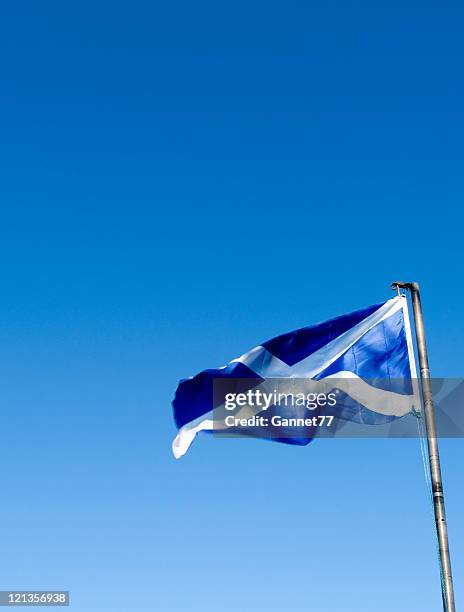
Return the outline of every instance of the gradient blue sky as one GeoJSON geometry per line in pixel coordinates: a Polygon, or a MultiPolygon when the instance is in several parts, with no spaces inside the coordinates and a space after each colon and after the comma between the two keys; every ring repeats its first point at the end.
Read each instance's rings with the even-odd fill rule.
{"type": "MultiPolygon", "coordinates": [[[[246,440],[199,439],[184,460],[176,462],[169,451],[175,431],[170,404],[178,379],[221,364],[275,334],[390,298],[389,282],[398,278],[421,281],[433,374],[463,376],[464,325],[462,320],[464,84],[462,78],[464,10],[461,3],[373,2],[273,3],[26,2],[3,5],[1,22],[1,272],[0,328],[2,352],[1,473],[0,535],[2,544],[0,589],[70,589],[74,611],[90,612],[314,610],[318,612],[414,610],[432,612],[441,608],[433,526],[417,440],[326,440],[304,448],[246,440]]],[[[463,597],[464,543],[462,469],[463,441],[441,443],[458,605],[463,597]]]]}

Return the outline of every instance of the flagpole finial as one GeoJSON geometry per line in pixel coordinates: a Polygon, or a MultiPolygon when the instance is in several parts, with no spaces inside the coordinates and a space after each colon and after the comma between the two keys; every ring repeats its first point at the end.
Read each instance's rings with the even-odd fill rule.
{"type": "Polygon", "coordinates": [[[412,293],[419,293],[419,283],[415,282],[394,281],[391,285],[392,289],[397,291],[399,296],[400,294],[400,289],[408,290],[412,293]]]}
{"type": "Polygon", "coordinates": [[[397,293],[398,297],[405,296],[405,293],[401,293],[401,289],[403,289],[408,290],[410,284],[399,281],[394,281],[391,286],[393,291],[397,291],[397,293]]]}
{"type": "Polygon", "coordinates": [[[400,289],[404,289],[409,290],[412,284],[413,283],[406,283],[402,281],[394,281],[391,285],[392,289],[396,290],[402,288],[400,289]]]}

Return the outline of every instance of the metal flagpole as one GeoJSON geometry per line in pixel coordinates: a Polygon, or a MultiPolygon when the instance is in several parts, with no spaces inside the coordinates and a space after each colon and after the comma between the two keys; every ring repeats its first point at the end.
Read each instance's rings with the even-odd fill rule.
{"type": "Polygon", "coordinates": [[[428,451],[435,518],[442,577],[442,589],[444,612],[455,612],[454,592],[453,586],[444,501],[435,418],[429,368],[419,286],[418,282],[406,283],[397,281],[392,283],[392,287],[399,290],[401,288],[409,290],[411,294],[414,314],[416,336],[420,370],[422,395],[428,444],[428,451]]]}

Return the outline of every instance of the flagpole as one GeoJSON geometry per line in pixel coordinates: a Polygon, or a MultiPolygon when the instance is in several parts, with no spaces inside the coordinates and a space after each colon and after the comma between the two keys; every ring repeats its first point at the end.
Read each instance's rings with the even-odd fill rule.
{"type": "Polygon", "coordinates": [[[417,347],[419,359],[422,395],[428,444],[428,453],[438,545],[442,578],[442,591],[444,612],[455,612],[454,591],[453,586],[444,499],[434,409],[424,325],[419,286],[418,282],[406,283],[397,281],[392,283],[392,287],[398,290],[402,288],[410,291],[411,295],[414,314],[417,347]]]}

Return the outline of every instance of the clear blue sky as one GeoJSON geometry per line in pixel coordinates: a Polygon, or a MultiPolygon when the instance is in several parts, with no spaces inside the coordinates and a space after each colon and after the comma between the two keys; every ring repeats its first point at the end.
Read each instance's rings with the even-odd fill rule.
{"type": "MultiPolygon", "coordinates": [[[[417,440],[369,440],[320,441],[304,448],[246,440],[199,439],[184,460],[175,462],[169,449],[175,431],[170,404],[178,379],[221,364],[273,335],[390,298],[389,283],[396,278],[421,281],[433,374],[461,376],[464,329],[462,318],[464,87],[462,77],[464,10],[459,3],[285,2],[188,3],[27,2],[4,5],[1,20],[1,276],[0,325],[2,361],[0,561],[0,589],[70,589],[74,610],[85,612],[215,612],[300,610],[321,612],[402,611],[434,612],[441,608],[433,528],[417,440]]],[[[463,441],[441,443],[458,605],[464,598],[463,441]]]]}

